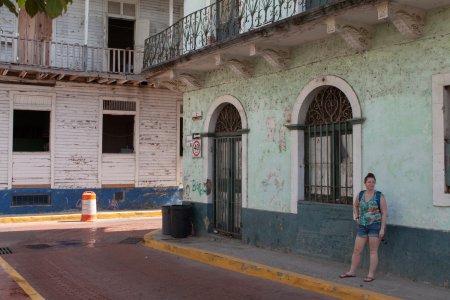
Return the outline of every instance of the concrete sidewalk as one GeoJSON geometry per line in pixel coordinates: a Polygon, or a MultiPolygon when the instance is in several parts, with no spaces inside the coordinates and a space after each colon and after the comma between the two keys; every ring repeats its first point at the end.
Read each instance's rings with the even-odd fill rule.
{"type": "Polygon", "coordinates": [[[348,269],[348,265],[293,254],[276,252],[255,247],[245,244],[240,241],[216,235],[209,235],[205,237],[190,237],[182,239],[176,239],[166,235],[162,235],[161,230],[147,234],[144,238],[144,244],[149,247],[226,269],[282,283],[342,299],[410,299],[445,300],[450,299],[450,289],[441,288],[415,282],[385,274],[377,274],[376,280],[370,283],[366,283],[362,280],[366,274],[367,270],[359,270],[357,277],[341,279],[337,276],[348,269]]]}
{"type": "MultiPolygon", "coordinates": [[[[28,215],[0,215],[0,223],[11,223],[34,222],[57,221],[80,221],[81,217],[81,213],[66,213],[64,214],[50,214],[28,215]]],[[[160,209],[156,210],[134,211],[103,211],[97,212],[97,219],[108,219],[131,218],[156,217],[161,217],[161,210],[160,209]]]]}

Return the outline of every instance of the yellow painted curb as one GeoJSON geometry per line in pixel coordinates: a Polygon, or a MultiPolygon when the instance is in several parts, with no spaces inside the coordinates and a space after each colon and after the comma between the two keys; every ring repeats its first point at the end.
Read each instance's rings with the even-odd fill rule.
{"type": "Polygon", "coordinates": [[[144,235],[144,244],[148,247],[184,257],[193,260],[229,270],[260,278],[274,281],[280,283],[334,297],[340,299],[365,299],[369,300],[376,299],[390,300],[401,299],[398,298],[366,290],[339,284],[308,276],[244,260],[217,253],[184,246],[180,246],[160,241],[154,240],[153,236],[160,231],[154,231],[144,235]]]}
{"type": "Polygon", "coordinates": [[[12,267],[2,258],[0,256],[0,265],[9,275],[23,290],[31,299],[36,300],[45,300],[24,278],[12,267]]]}
{"type": "MultiPolygon", "coordinates": [[[[31,216],[9,217],[0,217],[0,223],[14,223],[31,222],[54,221],[81,221],[81,214],[62,214],[60,215],[39,215],[31,216]]],[[[97,219],[105,219],[128,218],[153,217],[161,217],[161,210],[153,210],[153,211],[117,212],[103,212],[97,213],[97,219]]]]}

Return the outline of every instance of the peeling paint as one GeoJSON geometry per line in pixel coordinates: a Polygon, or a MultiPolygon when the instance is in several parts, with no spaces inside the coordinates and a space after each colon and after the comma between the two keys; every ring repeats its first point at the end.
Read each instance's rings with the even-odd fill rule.
{"type": "MultiPolygon", "coordinates": [[[[442,230],[450,229],[450,210],[446,207],[433,206],[432,191],[432,94],[431,78],[433,74],[450,72],[449,42],[450,30],[450,7],[428,11],[425,37],[414,40],[404,39],[394,27],[387,24],[376,24],[373,41],[373,48],[363,52],[355,52],[338,36],[331,36],[323,40],[305,43],[292,49],[289,67],[285,70],[276,72],[263,62],[256,63],[254,76],[243,81],[226,70],[217,70],[206,74],[205,86],[201,89],[184,93],[185,132],[204,132],[204,122],[193,122],[188,118],[194,111],[207,111],[213,101],[224,95],[232,95],[242,103],[248,120],[248,176],[247,180],[248,208],[270,211],[288,212],[291,205],[291,146],[290,132],[282,125],[297,122],[291,119],[292,110],[303,88],[314,79],[327,75],[339,76],[352,87],[360,103],[364,121],[362,125],[362,173],[373,172],[377,175],[377,187],[388,197],[390,213],[388,223],[404,226],[442,230]],[[272,175],[276,168],[277,176],[272,175]]],[[[204,178],[204,160],[195,161],[185,156],[183,160],[185,175],[189,178],[204,178]]],[[[354,181],[362,181],[362,174],[355,174],[354,181]]]]}
{"type": "Polygon", "coordinates": [[[281,192],[284,186],[284,181],[279,179],[279,171],[275,172],[271,172],[267,175],[265,180],[262,181],[263,188],[266,193],[268,189],[271,185],[275,186],[276,190],[279,192],[281,192]]]}
{"type": "Polygon", "coordinates": [[[286,151],[286,127],[282,126],[281,125],[279,132],[279,148],[280,152],[282,152],[286,151]]]}
{"type": "Polygon", "coordinates": [[[275,118],[270,118],[266,120],[267,132],[267,142],[271,142],[271,143],[275,142],[275,132],[276,122],[275,118]]]}
{"type": "Polygon", "coordinates": [[[208,217],[206,215],[203,220],[205,230],[206,229],[208,229],[211,223],[208,217]]]}

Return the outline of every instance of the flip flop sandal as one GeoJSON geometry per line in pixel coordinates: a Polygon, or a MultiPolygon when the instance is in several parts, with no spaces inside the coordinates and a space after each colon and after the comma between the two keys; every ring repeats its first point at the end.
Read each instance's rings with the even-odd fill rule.
{"type": "Polygon", "coordinates": [[[356,277],[356,275],[345,273],[338,276],[341,278],[347,278],[356,277]]]}
{"type": "Polygon", "coordinates": [[[375,278],[373,277],[368,277],[368,276],[364,278],[363,281],[366,282],[371,282],[375,280],[375,278]]]}

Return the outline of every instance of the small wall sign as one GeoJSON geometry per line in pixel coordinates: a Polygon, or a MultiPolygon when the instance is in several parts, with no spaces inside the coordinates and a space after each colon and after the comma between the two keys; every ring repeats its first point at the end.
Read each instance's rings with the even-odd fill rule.
{"type": "Polygon", "coordinates": [[[202,118],[202,112],[200,111],[198,112],[196,112],[192,113],[192,120],[201,120],[202,118]]]}
{"type": "Polygon", "coordinates": [[[194,158],[201,158],[201,139],[195,139],[195,140],[191,142],[191,146],[192,156],[194,158]]]}

